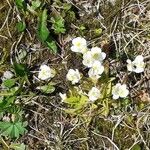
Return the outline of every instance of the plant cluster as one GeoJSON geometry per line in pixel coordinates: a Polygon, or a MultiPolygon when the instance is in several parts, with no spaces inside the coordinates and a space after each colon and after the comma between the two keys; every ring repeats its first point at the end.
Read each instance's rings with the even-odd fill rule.
{"type": "Polygon", "coordinates": [[[77,0],[73,1],[59,0],[48,1],[42,0],[2,0],[5,6],[0,7],[2,20],[0,29],[1,33],[2,43],[0,54],[0,91],[0,149],[12,149],[17,150],[34,149],[38,150],[49,149],[63,149],[68,150],[81,149],[122,149],[141,150],[150,146],[148,129],[149,131],[149,105],[146,105],[150,102],[149,91],[149,66],[148,62],[149,58],[149,18],[148,1],[143,1],[133,2],[129,0],[123,2],[119,0],[95,1],[82,1],[77,0]],[[71,37],[78,36],[75,38],[71,37]]]}
{"type": "MultiPolygon", "coordinates": [[[[25,1],[23,0],[15,0],[15,2],[17,6],[21,13],[23,13],[25,17],[29,17],[30,14],[37,17],[37,36],[42,43],[48,47],[51,52],[56,54],[58,50],[57,42],[54,36],[57,36],[61,34],[65,33],[66,29],[65,28],[64,22],[65,24],[63,17],[61,17],[59,13],[50,15],[47,13],[48,11],[45,7],[44,9],[44,4],[42,4],[42,2],[38,0],[31,1],[31,3],[25,3],[25,1]],[[48,25],[51,24],[51,26],[49,29],[48,25]],[[48,24],[48,22],[49,22],[51,23],[48,24]],[[53,36],[51,35],[52,33],[53,35],[53,36]]],[[[24,32],[27,26],[25,20],[26,19],[23,19],[19,21],[16,26],[19,33],[20,32],[24,32]]],[[[69,6],[68,11],[70,8],[69,6]]]]}
{"type": "MultiPolygon", "coordinates": [[[[115,80],[115,76],[114,78],[110,78],[106,75],[105,70],[104,63],[106,56],[106,54],[98,47],[92,47],[91,49],[87,46],[87,42],[84,38],[78,37],[72,40],[71,52],[72,51],[81,54],[80,56],[81,56],[83,60],[82,62],[84,66],[88,69],[88,78],[83,76],[84,75],[80,73],[78,69],[69,69],[68,73],[67,73],[66,77],[68,81],[71,81],[72,85],[75,85],[69,91],[69,93],[65,94],[60,93],[60,97],[61,97],[63,102],[69,104],[69,105],[74,108],[71,110],[67,110],[67,112],[75,113],[75,112],[79,113],[80,111],[78,110],[83,110],[84,107],[89,106],[88,104],[92,104],[93,105],[101,103],[102,101],[114,99],[125,99],[129,95],[129,91],[127,87],[126,83],[118,83],[114,85],[113,80],[115,80]],[[89,86],[84,86],[85,82],[85,81],[89,82],[89,86]]],[[[128,71],[133,72],[140,73],[144,71],[145,66],[144,59],[142,55],[138,55],[132,63],[132,61],[128,59],[127,62],[127,67],[128,71]]]]}

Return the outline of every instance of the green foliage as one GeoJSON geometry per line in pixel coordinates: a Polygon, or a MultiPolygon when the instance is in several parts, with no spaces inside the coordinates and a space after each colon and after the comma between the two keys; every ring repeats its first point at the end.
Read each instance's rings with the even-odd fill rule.
{"type": "Polygon", "coordinates": [[[37,89],[38,89],[42,92],[48,94],[53,93],[55,90],[54,84],[55,85],[54,83],[49,83],[48,85],[38,86],[37,89]]]}
{"type": "Polygon", "coordinates": [[[75,13],[72,9],[72,4],[71,3],[63,2],[59,0],[55,0],[53,3],[53,7],[57,8],[55,9],[60,8],[60,11],[59,12],[61,17],[64,18],[66,23],[71,24],[69,23],[75,21],[76,18],[75,13]]]}
{"type": "Polygon", "coordinates": [[[84,30],[87,28],[83,25],[82,24],[79,28],[79,30],[83,31],[84,30]]]}
{"type": "Polygon", "coordinates": [[[41,4],[40,0],[36,0],[31,2],[32,4],[32,9],[34,10],[38,8],[38,6],[39,8],[41,4]]]}
{"type": "Polygon", "coordinates": [[[137,144],[133,146],[131,150],[142,150],[140,146],[140,145],[137,144]]]}
{"type": "Polygon", "coordinates": [[[6,79],[8,80],[4,80],[3,83],[4,86],[10,88],[14,86],[16,81],[15,79],[6,79]]]}
{"type": "MultiPolygon", "coordinates": [[[[25,65],[23,64],[14,63],[14,70],[18,78],[11,79],[7,79],[2,82],[2,86],[3,88],[0,93],[1,100],[0,101],[0,113],[3,115],[0,122],[0,134],[4,136],[6,136],[10,138],[19,138],[19,136],[24,134],[26,130],[25,127],[25,122],[22,122],[22,109],[16,101],[16,97],[22,93],[22,87],[25,82],[25,80],[27,77],[27,69],[25,65]],[[4,121],[4,117],[6,116],[9,119],[6,121],[4,121]],[[19,83],[19,86],[15,86],[17,85],[16,82],[19,83]]],[[[23,146],[22,147],[23,149],[23,146]]]]}
{"type": "Polygon", "coordinates": [[[38,36],[42,42],[45,42],[47,39],[49,35],[49,31],[47,27],[47,11],[45,8],[39,18],[38,23],[38,36]]]}
{"type": "Polygon", "coordinates": [[[0,125],[0,131],[1,129],[0,133],[4,136],[7,136],[11,138],[19,138],[19,136],[24,134],[26,130],[25,127],[26,125],[23,123],[19,121],[15,122],[2,122],[1,120],[0,125]]]}
{"type": "Polygon", "coordinates": [[[36,14],[35,10],[40,7],[41,3],[40,0],[35,0],[31,2],[31,6],[29,5],[27,5],[27,8],[31,13],[36,14]]]}
{"type": "Polygon", "coordinates": [[[38,36],[41,41],[47,45],[47,46],[50,50],[51,51],[54,53],[58,52],[57,51],[57,47],[56,43],[50,35],[50,33],[47,27],[47,11],[48,10],[44,9],[40,17],[39,16],[38,27],[38,36]]]}
{"type": "Polygon", "coordinates": [[[4,112],[6,108],[7,109],[11,104],[13,104],[16,98],[15,96],[7,96],[7,98],[6,96],[0,104],[0,112],[4,112]]]}
{"type": "Polygon", "coordinates": [[[69,11],[71,8],[73,6],[69,3],[63,3],[63,8],[65,11],[69,11]]]}
{"type": "MultiPolygon", "coordinates": [[[[95,114],[100,114],[106,117],[107,117],[110,112],[111,103],[112,99],[111,97],[112,85],[112,81],[115,79],[113,78],[105,78],[105,80],[100,80],[96,83],[98,87],[101,85],[101,95],[99,99],[93,102],[89,101],[89,98],[85,95],[87,94],[80,93],[79,95],[79,90],[81,89],[75,88],[70,89],[70,94],[69,94],[67,99],[64,100],[64,102],[68,104],[70,109],[66,109],[65,112],[72,114],[77,114],[81,115],[86,116],[86,114],[89,110],[94,111],[96,110],[95,114]]],[[[93,82],[88,79],[85,79],[80,86],[80,88],[84,91],[89,91],[93,86],[93,82]]]]}
{"type": "Polygon", "coordinates": [[[19,144],[21,143],[13,143],[8,147],[14,150],[25,150],[26,148],[25,144],[23,143],[19,144]]]}
{"type": "Polygon", "coordinates": [[[0,92],[0,96],[11,96],[15,94],[15,92],[19,89],[16,87],[14,87],[8,90],[3,90],[0,92]]]}
{"type": "Polygon", "coordinates": [[[102,109],[100,110],[101,112],[100,113],[106,117],[108,116],[110,108],[109,105],[109,101],[108,103],[109,99],[104,99],[106,100],[102,102],[102,109]]]}
{"type": "Polygon", "coordinates": [[[102,95],[102,99],[103,99],[107,98],[111,96],[112,84],[112,80],[113,82],[114,78],[110,79],[107,80],[109,81],[105,81],[105,83],[103,85],[102,92],[101,90],[102,95]]]}
{"type": "Polygon", "coordinates": [[[15,0],[15,2],[18,8],[21,9],[25,9],[26,8],[26,4],[24,0],[15,0]]]}
{"type": "Polygon", "coordinates": [[[102,29],[100,27],[99,29],[95,29],[94,32],[96,36],[98,36],[102,34],[102,29]]]}
{"type": "Polygon", "coordinates": [[[46,41],[48,48],[55,54],[56,54],[58,49],[57,48],[56,42],[52,40],[47,40],[49,41],[46,41]]]}
{"type": "Polygon", "coordinates": [[[64,26],[64,19],[60,16],[54,16],[56,17],[52,17],[51,20],[52,24],[52,28],[56,34],[65,33],[66,30],[64,26]]]}
{"type": "Polygon", "coordinates": [[[28,71],[28,70],[25,64],[22,64],[14,63],[14,68],[16,75],[22,77],[27,75],[28,71]]]}
{"type": "MultiPolygon", "coordinates": [[[[18,22],[16,27],[19,32],[24,32],[26,28],[26,23],[28,23],[28,38],[25,33],[19,40],[13,39],[12,42],[19,41],[16,43],[10,43],[13,49],[18,49],[23,45],[27,46],[27,50],[31,47],[34,49],[39,44],[35,38],[34,31],[38,16],[38,36],[41,42],[47,46],[53,53],[57,53],[59,44],[59,46],[66,49],[66,52],[56,58],[51,57],[40,56],[41,52],[26,51],[26,48],[16,53],[14,52],[10,56],[10,48],[5,43],[1,45],[6,46],[0,54],[1,59],[0,64],[6,65],[3,70],[9,69],[9,58],[15,58],[17,63],[14,64],[15,75],[18,76],[14,79],[8,79],[2,82],[0,94],[0,131],[2,136],[4,135],[10,138],[16,138],[25,133],[25,125],[20,119],[24,113],[23,114],[22,107],[26,104],[25,109],[29,110],[33,108],[33,112],[41,120],[35,122],[40,129],[45,122],[50,123],[55,123],[48,130],[54,129],[54,134],[60,133],[59,136],[54,135],[58,139],[49,144],[49,141],[45,141],[43,145],[38,145],[35,149],[47,147],[47,143],[52,149],[85,149],[89,147],[92,149],[102,149],[103,145],[107,148],[111,148],[113,143],[108,141],[110,137],[119,149],[128,149],[135,141],[135,136],[141,142],[133,146],[131,150],[141,150],[143,144],[137,130],[139,128],[143,138],[142,140],[147,144],[148,142],[147,136],[143,130],[144,126],[147,126],[148,116],[138,115],[138,111],[142,112],[143,115],[147,110],[148,104],[145,108],[145,103],[141,103],[137,107],[137,99],[142,95],[136,94],[142,92],[135,89],[131,95],[135,96],[135,101],[131,102],[128,98],[117,100],[112,100],[112,80],[110,76],[114,75],[116,79],[120,79],[121,83],[127,82],[133,90],[132,83],[136,83],[132,77],[130,83],[130,73],[129,76],[124,72],[125,64],[120,64],[119,60],[108,59],[111,52],[119,50],[114,48],[119,44],[121,53],[117,55],[121,55],[123,49],[135,49],[137,54],[141,52],[136,49],[137,46],[135,40],[130,41],[130,37],[122,36],[126,39],[116,41],[118,43],[113,43],[113,39],[108,35],[113,31],[115,33],[120,33],[120,30],[125,24],[120,23],[115,25],[113,22],[114,16],[121,20],[120,12],[118,17],[117,15],[120,9],[116,10],[114,15],[103,12],[103,5],[99,5],[104,17],[99,24],[99,19],[92,17],[96,15],[93,10],[88,16],[84,14],[78,5],[60,0],[49,1],[31,0],[14,0],[19,10],[25,10],[27,4],[27,10],[24,14],[19,12],[19,16],[24,18],[22,21],[18,22]],[[28,68],[23,63],[28,64],[28,66],[32,71],[38,69],[35,67],[44,62],[52,62],[56,69],[63,72],[57,74],[56,81],[57,81],[66,77],[65,71],[72,67],[77,67],[83,74],[80,82],[72,87],[81,88],[81,91],[69,88],[71,84],[64,83],[65,78],[58,87],[63,90],[61,91],[66,92],[68,98],[64,100],[63,105],[54,99],[51,104],[57,107],[57,109],[51,109],[45,113],[44,109],[39,105],[34,110],[35,105],[32,104],[32,92],[35,97],[34,101],[38,96],[38,103],[41,103],[44,98],[55,91],[60,92],[55,89],[55,84],[50,83],[46,83],[46,81],[36,81],[31,76],[27,83],[28,68]],[[102,46],[102,48],[108,55],[103,64],[105,65],[107,60],[109,62],[99,80],[94,82],[88,78],[88,68],[82,67],[80,65],[81,60],[77,58],[76,62],[74,62],[75,57],[71,55],[67,52],[70,37],[74,37],[75,35],[80,36],[89,37],[88,46],[90,43],[90,48],[93,46],[102,46]],[[93,85],[100,90],[100,97],[95,101],[89,101],[87,94],[93,85]],[[56,124],[60,124],[61,122],[64,126],[63,130],[56,124]],[[99,134],[99,138],[93,135],[93,131],[99,134]],[[104,27],[103,35],[100,26],[104,27]],[[51,120],[44,120],[43,116],[48,118],[51,120]],[[81,147],[82,143],[85,143],[86,147],[81,147]],[[128,138],[132,143],[125,142],[128,138]],[[68,34],[60,35],[65,33],[67,29],[68,34]],[[64,108],[66,113],[61,113],[64,108]],[[8,119],[11,122],[3,122],[8,119]],[[127,121],[128,112],[130,116],[127,121]],[[117,68],[113,69],[117,63],[117,68]],[[129,110],[125,111],[125,108],[129,108],[129,110]],[[54,116],[46,117],[50,114],[54,116]],[[79,142],[74,142],[77,138],[79,142]],[[36,87],[40,92],[37,93],[36,87]],[[41,124],[39,127],[38,125],[39,121],[41,124]],[[11,117],[15,115],[15,119],[11,117]],[[77,116],[72,117],[72,114],[77,116]],[[65,145],[66,147],[61,146],[59,145],[65,145]],[[113,21],[106,21],[110,19],[113,21]],[[56,110],[54,113],[50,112],[56,110]],[[60,62],[62,57],[62,63],[60,62]],[[120,70],[121,74],[118,74],[120,70]],[[59,61],[60,65],[57,64],[59,61]],[[130,104],[131,108],[128,107],[130,104]],[[53,147],[53,142],[55,146],[53,147]]],[[[25,144],[12,143],[9,149],[20,150],[25,150],[25,144]]],[[[4,23],[4,33],[15,21],[8,21],[8,25],[4,23]]],[[[126,35],[132,30],[133,35],[136,30],[124,27],[124,35],[126,35]]],[[[34,123],[33,117],[28,117],[32,112],[27,112],[27,119],[34,123]]],[[[137,39],[142,37],[144,33],[140,27],[137,27],[137,31],[141,31],[142,35],[138,36],[137,39]]],[[[14,38],[20,36],[13,33],[10,27],[10,32],[14,38]]],[[[126,23],[131,16],[124,17],[123,22],[126,23]]],[[[5,34],[1,36],[9,43],[9,39],[5,34]]],[[[132,8],[127,6],[126,12],[132,12],[132,8]]],[[[142,75],[135,75],[136,82],[140,77],[142,75]]],[[[10,7],[14,10],[13,4],[10,0],[10,7]]],[[[58,94],[57,92],[54,98],[58,99],[58,94]]],[[[2,10],[5,9],[7,5],[7,1],[2,10]]],[[[144,37],[144,45],[147,40],[147,36],[146,39],[144,37]]],[[[107,6],[107,1],[105,4],[104,10],[107,6]]],[[[140,25],[143,19],[140,17],[140,25]]],[[[147,11],[145,11],[144,15],[146,17],[147,11]]],[[[1,75],[3,72],[0,67],[1,75]]],[[[43,134],[45,137],[44,131],[42,127],[43,134]]],[[[8,143],[12,142],[9,138],[8,143]]],[[[138,48],[142,49],[143,45],[138,48]]],[[[44,51],[44,55],[48,53],[44,51]]],[[[92,4],[92,9],[95,9],[92,4]]],[[[145,17],[144,21],[148,19],[145,17]]],[[[7,15],[6,11],[3,12],[7,15]]],[[[138,16],[138,13],[134,14],[138,16]]],[[[132,54],[126,54],[130,56],[132,54]]]]}
{"type": "Polygon", "coordinates": [[[16,27],[18,31],[18,32],[22,32],[26,29],[26,25],[24,21],[21,21],[17,23],[16,27]]]}
{"type": "Polygon", "coordinates": [[[65,112],[72,114],[80,114],[83,108],[87,105],[88,99],[88,97],[83,95],[79,96],[81,95],[75,96],[71,95],[73,96],[71,96],[65,100],[63,101],[66,103],[70,105],[71,109],[66,109],[65,112]]]}
{"type": "Polygon", "coordinates": [[[53,6],[56,7],[61,7],[62,9],[67,11],[70,10],[70,9],[72,5],[69,3],[62,2],[61,0],[56,0],[53,2],[53,6]]]}

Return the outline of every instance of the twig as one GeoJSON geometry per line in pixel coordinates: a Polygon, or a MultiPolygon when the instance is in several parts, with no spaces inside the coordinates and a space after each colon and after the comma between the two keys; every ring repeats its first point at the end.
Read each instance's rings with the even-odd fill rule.
{"type": "Polygon", "coordinates": [[[107,139],[116,149],[116,150],[120,150],[119,149],[115,143],[108,137],[101,135],[93,131],[92,132],[92,133],[100,137],[107,139]]]}

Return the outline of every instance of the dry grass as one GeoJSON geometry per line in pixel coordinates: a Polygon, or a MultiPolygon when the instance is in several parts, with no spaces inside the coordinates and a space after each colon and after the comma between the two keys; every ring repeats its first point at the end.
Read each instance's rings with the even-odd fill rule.
{"type": "MultiPolygon", "coordinates": [[[[63,3],[67,2],[72,4],[72,11],[75,12],[76,18],[72,21],[66,19],[66,24],[67,30],[66,34],[56,37],[61,52],[56,55],[49,54],[49,50],[36,38],[37,21],[36,17],[31,15],[25,16],[18,10],[13,0],[2,0],[0,3],[0,71],[1,75],[5,70],[9,70],[16,59],[20,51],[25,50],[28,54],[27,59],[22,63],[26,63],[31,71],[35,72],[44,61],[51,66],[55,67],[58,74],[54,80],[57,84],[56,92],[50,95],[45,96],[38,93],[33,97],[29,95],[20,98],[23,102],[23,107],[25,115],[25,118],[28,122],[28,133],[19,139],[17,140],[26,144],[29,150],[137,150],[132,148],[137,144],[141,147],[141,150],[150,150],[150,109],[149,105],[150,101],[150,20],[150,4],[149,0],[116,0],[116,4],[112,4],[105,0],[80,1],[78,0],[64,0],[63,3]],[[108,65],[110,68],[110,75],[115,77],[122,83],[127,83],[131,91],[130,96],[131,101],[128,105],[124,105],[123,102],[114,102],[114,105],[110,107],[109,115],[106,117],[100,114],[93,115],[89,123],[88,124],[84,118],[77,116],[72,116],[67,114],[63,111],[64,106],[61,102],[58,93],[67,91],[69,86],[66,82],[66,77],[67,69],[74,66],[84,72],[83,65],[81,68],[81,59],[70,52],[70,38],[77,36],[84,36],[89,42],[89,46],[101,46],[108,56],[107,60],[108,65]],[[125,62],[127,58],[134,58],[137,54],[141,54],[145,57],[146,67],[145,72],[139,75],[131,74],[127,75],[125,62]],[[23,17],[27,23],[27,28],[25,32],[19,34],[16,30],[16,24],[23,17]],[[98,35],[94,32],[100,28],[103,30],[102,34],[98,35]],[[80,30],[81,25],[85,27],[85,30],[80,30]]],[[[61,15],[62,10],[59,8],[51,6],[51,2],[43,0],[49,10],[56,9],[61,15]]],[[[36,78],[36,74],[29,78],[31,85],[26,89],[33,92],[35,85],[32,79],[36,78]]]]}

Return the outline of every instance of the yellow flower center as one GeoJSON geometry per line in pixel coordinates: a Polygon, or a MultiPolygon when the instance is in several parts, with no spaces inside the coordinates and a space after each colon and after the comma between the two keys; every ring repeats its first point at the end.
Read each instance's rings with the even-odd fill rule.
{"type": "Polygon", "coordinates": [[[95,59],[99,59],[99,55],[100,54],[96,53],[94,54],[93,55],[94,60],[95,59]]]}
{"type": "Polygon", "coordinates": [[[81,45],[80,41],[79,43],[78,41],[76,44],[77,47],[80,47],[81,45]]]}
{"type": "Polygon", "coordinates": [[[47,72],[46,70],[43,70],[42,73],[43,76],[45,76],[47,72]]]}

